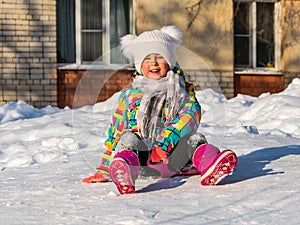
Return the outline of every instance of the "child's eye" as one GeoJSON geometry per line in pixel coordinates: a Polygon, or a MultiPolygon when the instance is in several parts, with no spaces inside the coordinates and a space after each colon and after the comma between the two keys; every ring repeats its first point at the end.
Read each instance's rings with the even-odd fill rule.
{"type": "Polygon", "coordinates": [[[162,56],[160,55],[159,55],[155,56],[149,56],[145,57],[144,61],[162,61],[166,59],[162,56]]]}

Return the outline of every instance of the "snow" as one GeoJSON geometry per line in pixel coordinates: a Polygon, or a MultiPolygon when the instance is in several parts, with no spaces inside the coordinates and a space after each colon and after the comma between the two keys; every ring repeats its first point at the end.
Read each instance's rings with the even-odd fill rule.
{"type": "Polygon", "coordinates": [[[199,131],[205,134],[210,142],[223,149],[229,148],[235,150],[239,160],[237,168],[231,176],[227,176],[217,187],[204,187],[199,185],[199,176],[168,179],[143,178],[137,179],[137,194],[120,196],[112,182],[100,184],[81,184],[81,179],[95,172],[94,168],[100,160],[106,130],[118,98],[118,93],[105,102],[72,110],[68,108],[62,109],[49,106],[42,109],[36,109],[22,101],[9,103],[0,107],[0,224],[178,224],[298,224],[300,193],[299,175],[300,165],[300,79],[295,78],[291,84],[283,92],[276,94],[265,93],[257,98],[243,95],[228,99],[210,89],[198,90],[197,95],[203,111],[202,124],[199,131]]]}

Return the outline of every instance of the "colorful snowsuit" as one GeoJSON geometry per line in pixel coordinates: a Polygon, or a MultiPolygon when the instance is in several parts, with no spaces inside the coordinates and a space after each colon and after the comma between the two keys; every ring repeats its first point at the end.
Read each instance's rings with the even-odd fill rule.
{"type": "MultiPolygon", "coordinates": [[[[112,118],[112,122],[109,126],[107,132],[108,137],[105,142],[106,150],[103,154],[101,163],[98,165],[97,170],[102,173],[108,174],[108,170],[112,157],[112,153],[115,149],[121,135],[125,131],[130,131],[139,135],[136,116],[144,93],[137,89],[129,88],[128,89],[122,90],[119,99],[117,108],[112,118]]],[[[185,82],[187,95],[176,118],[164,127],[159,127],[156,140],[153,144],[158,146],[170,154],[180,139],[193,131],[196,131],[199,125],[201,116],[201,111],[200,106],[196,98],[192,84],[185,82]]],[[[175,67],[173,71],[184,78],[184,74],[179,68],[175,67]]],[[[168,109],[164,109],[161,111],[165,111],[168,109]]]]}

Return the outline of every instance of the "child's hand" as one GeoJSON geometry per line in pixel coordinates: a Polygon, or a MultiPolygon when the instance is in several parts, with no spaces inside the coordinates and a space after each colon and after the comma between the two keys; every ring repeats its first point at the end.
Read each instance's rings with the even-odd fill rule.
{"type": "Polygon", "coordinates": [[[168,159],[167,159],[168,157],[167,152],[161,149],[160,147],[156,146],[152,149],[151,156],[151,162],[153,163],[157,163],[161,161],[163,161],[164,164],[168,164],[168,159]]]}
{"type": "Polygon", "coordinates": [[[95,174],[89,177],[82,179],[82,183],[92,183],[107,182],[109,181],[109,176],[105,174],[97,172],[95,174]]]}

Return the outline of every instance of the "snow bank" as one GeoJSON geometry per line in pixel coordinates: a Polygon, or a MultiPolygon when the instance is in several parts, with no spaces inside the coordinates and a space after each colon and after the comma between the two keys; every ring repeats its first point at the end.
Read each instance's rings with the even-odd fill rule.
{"type": "Polygon", "coordinates": [[[120,94],[120,92],[115,93],[111,98],[110,98],[103,102],[96,103],[93,108],[93,111],[96,112],[115,111],[114,110],[116,109],[118,101],[120,94]]]}
{"type": "Polygon", "coordinates": [[[208,89],[197,92],[197,97],[202,107],[203,112],[202,123],[210,125],[223,125],[227,127],[230,132],[238,131],[239,132],[243,129],[248,132],[267,134],[285,135],[290,136],[300,137],[300,78],[295,78],[289,86],[284,91],[277,94],[273,94],[265,93],[258,97],[258,98],[240,94],[234,98],[228,100],[224,99],[224,95],[215,93],[208,89]]]}
{"type": "Polygon", "coordinates": [[[201,128],[208,137],[214,135],[216,140],[223,140],[221,148],[229,148],[234,150],[238,156],[238,166],[232,175],[227,177],[217,187],[204,187],[199,184],[199,176],[166,179],[142,178],[136,181],[136,195],[120,196],[112,182],[86,185],[79,183],[82,178],[94,173],[103,151],[106,129],[118,98],[118,93],[105,102],[72,110],[63,110],[48,106],[42,109],[36,109],[21,101],[9,103],[0,107],[0,208],[1,224],[138,224],[213,224],[298,224],[299,207],[295,207],[300,201],[299,175],[300,139],[292,136],[299,136],[299,113],[300,79],[295,79],[286,90],[278,94],[264,94],[257,98],[243,95],[227,100],[224,95],[217,93],[210,89],[197,92],[197,97],[202,106],[203,115],[201,128]],[[225,131],[225,138],[221,133],[225,131]]]}
{"type": "Polygon", "coordinates": [[[34,107],[27,104],[23,101],[19,100],[21,101],[15,102],[11,102],[7,104],[3,105],[0,105],[0,124],[3,123],[14,121],[21,119],[27,119],[40,117],[44,115],[47,115],[56,113],[62,111],[62,110],[56,107],[54,107],[48,106],[41,109],[34,108],[34,107]]]}

